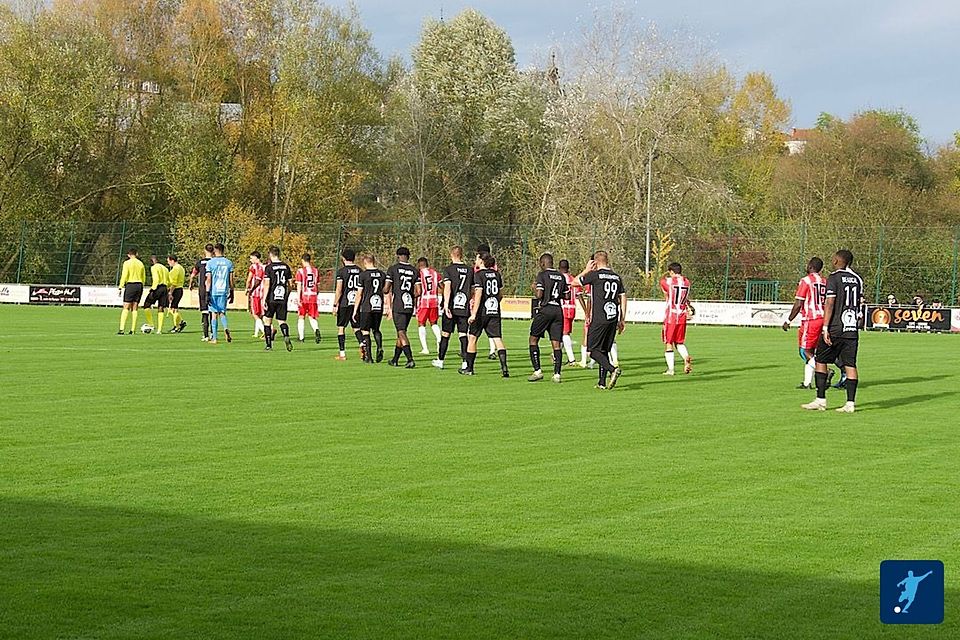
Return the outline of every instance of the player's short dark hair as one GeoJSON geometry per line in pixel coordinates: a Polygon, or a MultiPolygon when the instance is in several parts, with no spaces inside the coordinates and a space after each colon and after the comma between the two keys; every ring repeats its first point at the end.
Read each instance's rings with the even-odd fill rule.
{"type": "Polygon", "coordinates": [[[270,246],[268,249],[268,253],[271,255],[279,258],[280,256],[280,251],[279,247],[275,246],[270,246]]]}
{"type": "Polygon", "coordinates": [[[570,265],[569,260],[565,259],[561,259],[558,264],[559,269],[562,271],[569,271],[570,265]]]}
{"type": "Polygon", "coordinates": [[[673,262],[668,265],[668,270],[676,274],[682,274],[682,265],[677,262],[673,262]]]}
{"type": "Polygon", "coordinates": [[[169,260],[172,260],[176,262],[178,261],[178,257],[176,255],[172,254],[171,254],[167,256],[168,261],[169,260]]]}
{"type": "Polygon", "coordinates": [[[225,246],[221,243],[216,243],[214,246],[214,250],[222,254],[225,253],[225,246]]]}
{"type": "Polygon", "coordinates": [[[854,261],[854,257],[851,251],[845,249],[841,249],[836,252],[836,256],[842,261],[844,262],[844,266],[851,266],[854,261]]]}
{"type": "Polygon", "coordinates": [[[539,260],[540,264],[544,266],[545,268],[549,268],[553,267],[554,261],[553,255],[549,252],[545,252],[540,256],[539,260]]]}
{"type": "Polygon", "coordinates": [[[255,257],[259,259],[261,258],[261,255],[259,251],[254,251],[250,253],[250,254],[251,257],[255,257]]]}
{"type": "Polygon", "coordinates": [[[400,246],[396,251],[396,255],[399,257],[404,257],[409,258],[411,254],[409,248],[404,246],[400,246]]]}
{"type": "Polygon", "coordinates": [[[341,255],[345,260],[353,262],[356,258],[356,252],[350,248],[346,248],[342,251],[341,255]]]}
{"type": "Polygon", "coordinates": [[[156,254],[153,254],[150,256],[151,262],[157,263],[155,262],[159,262],[159,258],[156,254]]]}
{"type": "Polygon", "coordinates": [[[480,243],[477,248],[477,254],[480,255],[487,254],[491,253],[491,249],[490,245],[485,243],[480,243]]]}
{"type": "Polygon", "coordinates": [[[210,252],[211,253],[213,252],[215,247],[212,243],[207,243],[204,248],[206,252],[210,252]]]}
{"type": "Polygon", "coordinates": [[[457,259],[463,259],[463,249],[461,245],[456,245],[452,247],[450,252],[453,257],[457,259]]]}
{"type": "Polygon", "coordinates": [[[812,271],[818,273],[823,269],[824,265],[823,261],[820,257],[815,256],[810,259],[808,266],[808,272],[812,271]]]}
{"type": "Polygon", "coordinates": [[[496,264],[496,260],[494,256],[489,253],[484,253],[481,257],[485,268],[489,269],[493,268],[496,264]]]}
{"type": "Polygon", "coordinates": [[[308,262],[312,261],[312,255],[308,253],[304,253],[302,256],[302,260],[308,262]]]}
{"type": "Polygon", "coordinates": [[[135,247],[128,247],[127,252],[126,250],[127,255],[131,255],[136,256],[138,255],[138,249],[135,247]]]}
{"type": "Polygon", "coordinates": [[[427,258],[422,256],[418,258],[417,263],[418,265],[422,264],[427,267],[429,267],[429,262],[427,258]]]}

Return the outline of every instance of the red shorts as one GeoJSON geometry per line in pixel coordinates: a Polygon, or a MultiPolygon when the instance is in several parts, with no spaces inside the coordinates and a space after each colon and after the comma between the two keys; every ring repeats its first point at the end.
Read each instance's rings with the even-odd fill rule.
{"type": "Polygon", "coordinates": [[[571,335],[575,318],[564,315],[563,320],[563,326],[562,335],[571,335]]]}
{"type": "Polygon", "coordinates": [[[317,319],[318,315],[318,306],[316,298],[311,300],[301,300],[298,307],[298,316],[301,317],[308,316],[313,319],[317,319]]]}
{"type": "Polygon", "coordinates": [[[819,318],[802,322],[798,335],[798,342],[801,349],[812,350],[816,348],[823,328],[823,319],[819,318]]]}
{"type": "Polygon", "coordinates": [[[428,323],[434,324],[438,322],[439,316],[439,307],[425,307],[419,309],[417,312],[417,320],[420,325],[424,325],[428,323]]]}
{"type": "Polygon", "coordinates": [[[683,317],[677,321],[667,322],[664,323],[662,333],[662,340],[664,344],[683,344],[685,341],[685,334],[687,322],[685,317],[683,317]]]}
{"type": "Polygon", "coordinates": [[[263,302],[261,297],[258,292],[249,297],[251,313],[256,316],[259,317],[263,315],[263,302]]]}

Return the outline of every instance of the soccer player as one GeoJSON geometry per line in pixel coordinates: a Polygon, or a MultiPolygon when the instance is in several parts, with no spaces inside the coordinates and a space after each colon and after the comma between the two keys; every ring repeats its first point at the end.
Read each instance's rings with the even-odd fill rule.
{"type": "Polygon", "coordinates": [[[249,257],[250,264],[245,285],[245,289],[247,293],[248,305],[248,309],[255,322],[254,338],[260,337],[260,335],[265,333],[264,326],[262,318],[263,314],[263,300],[261,286],[263,282],[264,274],[264,268],[260,252],[254,250],[249,257]]]}
{"type": "Polygon", "coordinates": [[[335,360],[346,361],[345,341],[346,326],[352,326],[359,345],[363,346],[363,337],[358,325],[353,319],[353,309],[359,284],[360,275],[362,271],[355,263],[356,255],[354,249],[346,248],[341,255],[343,266],[337,273],[334,298],[333,313],[336,318],[339,352],[335,360]]]}
{"type": "Polygon", "coordinates": [[[568,260],[562,259],[559,263],[559,270],[565,278],[569,292],[568,296],[562,300],[561,305],[563,319],[562,336],[562,344],[566,354],[568,366],[576,366],[578,363],[574,354],[572,338],[571,336],[576,315],[576,306],[581,294],[581,287],[574,285],[574,276],[570,273],[568,260]]]}
{"type": "Polygon", "coordinates": [[[273,318],[277,320],[287,351],[293,351],[293,346],[289,334],[289,329],[286,321],[288,309],[288,301],[293,273],[288,265],[280,260],[280,251],[278,247],[272,245],[268,251],[268,262],[264,269],[265,301],[264,315],[265,335],[265,351],[271,351],[276,334],[276,329],[273,325],[273,318]]]}
{"type": "MultiPolygon", "coordinates": [[[[489,347],[488,360],[497,360],[497,350],[495,342],[493,338],[488,338],[488,345],[489,347]]],[[[491,248],[489,244],[482,243],[478,245],[476,255],[481,256],[485,254],[492,254],[491,248]]],[[[493,270],[499,271],[498,267],[495,265],[493,270]]],[[[480,269],[475,268],[474,271],[478,271],[480,269]]]]}
{"type": "Polygon", "coordinates": [[[826,293],[826,283],[821,274],[823,267],[823,260],[815,256],[810,259],[807,265],[807,275],[799,281],[795,296],[795,301],[787,319],[783,324],[783,330],[788,332],[791,323],[797,315],[801,315],[801,326],[798,334],[799,352],[805,363],[803,381],[797,388],[811,390],[815,372],[815,351],[823,326],[824,304],[826,293]]]}
{"type": "Polygon", "coordinates": [[[397,262],[389,268],[386,274],[385,293],[387,298],[386,307],[393,320],[397,333],[397,340],[393,358],[387,363],[391,366],[399,366],[399,358],[402,353],[406,359],[406,369],[415,368],[411,345],[407,332],[410,322],[417,307],[417,302],[421,294],[420,273],[410,263],[410,249],[402,246],[397,249],[397,262]]]}
{"type": "Polygon", "coordinates": [[[156,333],[161,335],[168,302],[168,290],[169,272],[156,255],[151,255],[151,285],[143,304],[147,324],[153,327],[152,312],[151,308],[155,303],[157,306],[157,317],[156,333]]]}
{"type": "Polygon", "coordinates": [[[143,287],[145,280],[145,268],[143,264],[138,258],[138,249],[130,247],[127,251],[127,260],[123,263],[119,287],[122,296],[123,304],[120,320],[118,335],[123,335],[128,314],[132,320],[128,334],[132,334],[137,321],[138,307],[143,291],[143,287]]]}
{"type": "Polygon", "coordinates": [[[167,263],[169,267],[168,278],[168,290],[170,298],[169,308],[174,325],[169,333],[180,333],[186,326],[186,322],[183,320],[179,310],[179,305],[183,296],[183,289],[186,277],[184,268],[178,261],[176,255],[169,255],[167,258],[167,263]]]}
{"type": "Polygon", "coordinates": [[[382,362],[383,356],[381,325],[384,308],[384,289],[387,275],[377,267],[376,260],[372,254],[367,253],[362,256],[361,263],[364,269],[360,275],[359,282],[359,287],[354,305],[353,318],[359,325],[363,339],[362,356],[365,363],[373,363],[371,333],[377,345],[376,362],[382,362]]]}
{"type": "Polygon", "coordinates": [[[318,309],[319,275],[317,268],[312,265],[312,258],[310,254],[303,254],[302,263],[295,276],[297,288],[299,294],[298,317],[298,338],[301,344],[304,340],[305,316],[308,317],[314,333],[315,341],[318,345],[321,341],[321,334],[318,323],[318,309]]]}
{"type": "Polygon", "coordinates": [[[460,342],[461,368],[466,368],[467,364],[466,358],[468,342],[470,307],[473,283],[473,269],[464,262],[463,250],[461,246],[453,246],[450,252],[451,263],[444,269],[442,281],[442,329],[437,358],[432,363],[435,368],[443,369],[451,335],[456,328],[460,342]]]}
{"type": "Polygon", "coordinates": [[[597,389],[614,389],[622,373],[621,368],[610,361],[610,352],[618,333],[622,333],[625,327],[626,291],[621,277],[610,268],[608,254],[604,251],[597,251],[576,280],[578,286],[590,286],[592,315],[588,318],[588,351],[599,366],[599,378],[597,389]],[[609,386],[606,380],[610,373],[609,386]]]}
{"type": "Polygon", "coordinates": [[[561,346],[563,335],[564,321],[562,303],[569,298],[570,292],[565,275],[554,267],[554,259],[551,253],[544,253],[539,260],[540,270],[535,285],[535,294],[538,301],[537,310],[531,321],[529,344],[530,358],[534,373],[527,380],[534,383],[545,378],[541,367],[539,341],[545,334],[549,336],[553,350],[553,382],[560,383],[563,360],[563,351],[561,346]]]}
{"type": "Polygon", "coordinates": [[[427,343],[427,325],[432,330],[439,351],[439,343],[441,339],[441,328],[439,324],[439,317],[441,276],[434,268],[430,267],[426,257],[420,257],[417,262],[417,267],[419,274],[421,293],[418,304],[417,315],[419,337],[422,348],[420,352],[423,356],[429,354],[427,343]]]}
{"type": "Polygon", "coordinates": [[[206,265],[213,256],[214,246],[209,243],[204,246],[204,257],[200,258],[195,264],[189,278],[188,285],[188,290],[192,290],[194,278],[198,278],[198,288],[199,308],[202,315],[202,326],[203,334],[202,341],[208,341],[210,333],[210,324],[206,285],[206,265]]]}
{"type": "Polygon", "coordinates": [[[672,377],[675,373],[674,350],[684,359],[684,373],[689,375],[692,371],[692,360],[685,344],[685,333],[688,318],[695,312],[689,301],[690,282],[682,273],[682,266],[675,261],[668,266],[668,273],[660,282],[660,287],[665,296],[666,302],[666,309],[662,332],[662,340],[665,346],[665,359],[668,367],[664,374],[672,377]]]}
{"type": "Polygon", "coordinates": [[[228,343],[233,341],[227,322],[227,305],[234,300],[234,264],[224,256],[225,248],[223,244],[217,243],[214,247],[214,257],[207,262],[205,272],[208,307],[211,324],[211,337],[208,343],[217,344],[218,340],[218,329],[222,327],[228,343]]]}
{"type": "Polygon", "coordinates": [[[501,274],[495,269],[496,263],[495,258],[488,253],[476,256],[473,283],[473,301],[471,313],[468,321],[469,331],[467,350],[467,368],[458,370],[460,374],[473,376],[477,352],[477,341],[482,333],[486,333],[489,339],[494,343],[500,364],[502,378],[510,378],[507,363],[507,353],[502,338],[500,303],[503,287],[501,274]]]}
{"type": "Polygon", "coordinates": [[[852,270],[854,256],[849,250],[843,249],[833,255],[834,270],[827,279],[823,326],[815,353],[816,367],[815,377],[817,393],[816,400],[801,406],[805,409],[824,411],[826,407],[826,390],[828,386],[828,363],[839,361],[843,365],[847,378],[845,388],[847,401],[837,411],[843,413],[854,413],[858,378],[857,362],[860,314],[864,296],[864,286],[862,278],[852,270]]]}

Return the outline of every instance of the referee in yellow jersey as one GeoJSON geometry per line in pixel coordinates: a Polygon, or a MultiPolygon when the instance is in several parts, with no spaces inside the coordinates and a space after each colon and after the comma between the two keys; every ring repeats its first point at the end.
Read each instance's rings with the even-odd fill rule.
{"type": "Polygon", "coordinates": [[[170,298],[169,310],[173,318],[174,325],[170,332],[173,333],[180,333],[187,326],[179,311],[179,307],[183,294],[183,289],[186,277],[184,267],[180,265],[175,255],[168,255],[167,262],[169,266],[168,283],[168,290],[170,298]]]}
{"type": "Polygon", "coordinates": [[[123,309],[121,313],[120,324],[118,335],[123,335],[127,317],[131,316],[130,334],[132,334],[137,320],[139,302],[142,296],[145,277],[145,268],[142,262],[137,257],[138,253],[136,248],[129,248],[127,252],[128,259],[123,264],[119,288],[123,298],[123,309]]]}
{"type": "Polygon", "coordinates": [[[156,303],[158,318],[156,329],[158,335],[162,333],[166,308],[168,304],[168,288],[169,272],[166,266],[162,264],[157,255],[151,255],[151,287],[143,304],[145,312],[147,324],[152,326],[151,307],[156,303]]]}

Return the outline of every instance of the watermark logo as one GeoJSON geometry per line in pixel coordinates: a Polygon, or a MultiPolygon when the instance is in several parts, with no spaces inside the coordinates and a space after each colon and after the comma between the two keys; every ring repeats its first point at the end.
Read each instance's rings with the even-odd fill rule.
{"type": "Polygon", "coordinates": [[[941,561],[931,560],[885,560],[880,564],[880,621],[886,624],[940,624],[944,618],[944,566],[941,561]]]}

